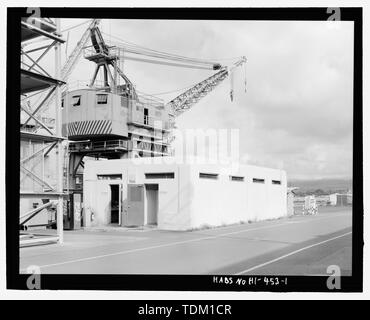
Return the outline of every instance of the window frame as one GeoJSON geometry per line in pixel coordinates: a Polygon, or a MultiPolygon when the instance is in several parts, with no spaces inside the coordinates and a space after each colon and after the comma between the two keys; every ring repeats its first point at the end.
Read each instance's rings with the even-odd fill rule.
{"type": "Polygon", "coordinates": [[[122,180],[122,174],[97,174],[97,180],[122,180]]]}
{"type": "Polygon", "coordinates": [[[252,178],[252,182],[254,183],[265,184],[265,179],[261,178],[252,178]]]}
{"type": "Polygon", "coordinates": [[[96,104],[99,105],[104,105],[108,104],[108,94],[96,94],[96,104]],[[103,102],[99,101],[99,97],[105,97],[105,102],[103,102]]]}
{"type": "Polygon", "coordinates": [[[244,182],[245,181],[245,177],[243,176],[230,175],[229,177],[230,181],[244,182]]]}
{"type": "Polygon", "coordinates": [[[219,179],[219,174],[213,173],[211,173],[199,172],[199,179],[217,180],[219,179]]]}
{"type": "Polygon", "coordinates": [[[72,96],[72,105],[73,107],[80,106],[81,104],[81,100],[82,96],[80,95],[74,95],[76,96],[72,96]],[[75,101],[74,99],[78,98],[78,104],[76,99],[75,101]]]}
{"type": "Polygon", "coordinates": [[[143,174],[145,175],[145,179],[175,179],[175,172],[147,172],[143,174]]]}

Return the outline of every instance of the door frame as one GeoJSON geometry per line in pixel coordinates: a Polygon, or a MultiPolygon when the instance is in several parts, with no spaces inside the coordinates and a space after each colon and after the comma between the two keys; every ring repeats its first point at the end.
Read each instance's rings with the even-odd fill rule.
{"type": "MultiPolygon", "coordinates": [[[[123,183],[124,182],[120,181],[116,183],[109,183],[110,191],[110,197],[111,209],[112,207],[112,190],[111,186],[113,185],[117,185],[118,187],[118,225],[121,226],[121,222],[122,208],[123,208],[122,203],[123,196],[122,193],[123,187],[123,183]]],[[[110,210],[110,215],[113,215],[112,214],[112,210],[110,210]]],[[[111,220],[111,216],[110,217],[111,220]]]]}
{"type": "Polygon", "coordinates": [[[160,184],[158,183],[146,183],[144,184],[145,190],[144,195],[145,197],[144,202],[145,200],[144,205],[145,225],[159,226],[158,225],[159,205],[159,192],[160,184]],[[150,224],[148,223],[149,213],[150,207],[149,209],[148,193],[151,191],[156,191],[155,195],[156,197],[156,210],[155,208],[156,213],[155,218],[155,222],[154,224],[150,224]],[[152,189],[149,187],[153,186],[156,187],[152,189]]]}

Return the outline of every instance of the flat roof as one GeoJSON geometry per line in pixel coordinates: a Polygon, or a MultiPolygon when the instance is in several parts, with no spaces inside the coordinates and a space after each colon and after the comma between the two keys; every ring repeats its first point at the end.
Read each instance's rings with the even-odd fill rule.
{"type": "Polygon", "coordinates": [[[53,136],[51,135],[40,134],[24,131],[20,131],[21,137],[21,139],[25,139],[34,141],[38,141],[43,142],[41,141],[48,142],[53,142],[67,139],[64,137],[53,136]]]}
{"type": "Polygon", "coordinates": [[[31,92],[46,89],[54,85],[60,85],[65,83],[65,82],[33,72],[27,70],[21,69],[21,94],[25,94],[31,92]]]}
{"type": "MultiPolygon", "coordinates": [[[[202,158],[204,157],[190,156],[179,157],[173,156],[165,156],[149,157],[131,158],[102,160],[97,160],[89,159],[85,161],[85,165],[91,166],[94,170],[103,171],[107,168],[116,170],[122,166],[152,166],[160,169],[165,167],[174,166],[176,167],[181,166],[195,167],[216,170],[223,170],[225,169],[233,171],[229,174],[238,174],[239,168],[243,170],[255,170],[268,171],[272,173],[280,173],[276,177],[277,181],[281,173],[287,174],[285,170],[268,167],[258,166],[240,162],[230,159],[225,159],[221,160],[202,158]]],[[[211,172],[218,173],[216,171],[211,172]]]]}
{"type": "Polygon", "coordinates": [[[65,40],[56,34],[56,25],[52,22],[50,22],[43,18],[34,18],[28,17],[30,18],[22,18],[21,25],[22,26],[21,31],[21,42],[31,40],[38,37],[44,36],[57,41],[61,42],[65,42],[65,40]]]}

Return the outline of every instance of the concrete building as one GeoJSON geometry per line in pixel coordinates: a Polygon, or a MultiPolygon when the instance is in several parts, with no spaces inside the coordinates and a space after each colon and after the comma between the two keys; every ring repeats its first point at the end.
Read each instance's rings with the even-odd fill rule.
{"type": "Polygon", "coordinates": [[[349,192],[345,194],[338,193],[332,194],[329,196],[330,200],[330,205],[335,206],[341,206],[352,205],[352,193],[349,192]]]}
{"type": "Polygon", "coordinates": [[[287,216],[287,184],[285,171],[240,164],[237,171],[231,173],[230,167],[216,164],[177,164],[174,158],[164,157],[162,158],[150,158],[89,161],[85,162],[84,181],[84,208],[83,219],[85,227],[104,226],[112,224],[123,226],[157,225],[158,229],[177,230],[188,230],[210,226],[218,226],[243,222],[271,219],[287,216]]]}

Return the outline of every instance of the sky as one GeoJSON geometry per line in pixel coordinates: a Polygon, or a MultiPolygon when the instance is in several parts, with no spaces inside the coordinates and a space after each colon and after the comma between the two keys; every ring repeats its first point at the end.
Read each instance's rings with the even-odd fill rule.
{"type": "MultiPolygon", "coordinates": [[[[240,68],[234,72],[234,102],[229,101],[230,82],[226,80],[191,109],[177,118],[177,127],[182,130],[191,128],[240,129],[240,159],[251,164],[284,169],[290,179],[346,178],[352,177],[353,51],[353,22],[341,22],[293,21],[246,21],[158,20],[102,20],[100,27],[107,41],[121,39],[149,48],[183,56],[220,61],[221,64],[229,64],[233,57],[247,56],[246,74],[248,91],[244,93],[244,70],[240,68]]],[[[213,71],[168,67],[124,60],[123,69],[139,91],[154,94],[185,88],[212,75],[213,71]]],[[[70,81],[91,79],[95,65],[82,58],[70,77],[70,81]]],[[[86,28],[86,24],[64,33],[64,37],[69,39],[62,51],[63,60],[68,56],[86,28]]],[[[62,30],[85,21],[80,19],[61,19],[62,30]]],[[[166,103],[180,92],[160,96],[166,103]]]]}

